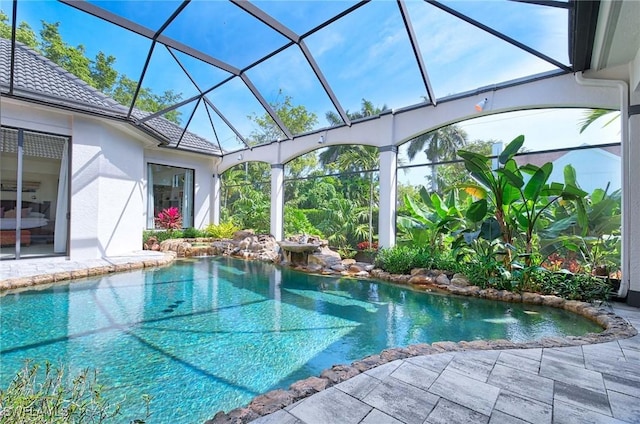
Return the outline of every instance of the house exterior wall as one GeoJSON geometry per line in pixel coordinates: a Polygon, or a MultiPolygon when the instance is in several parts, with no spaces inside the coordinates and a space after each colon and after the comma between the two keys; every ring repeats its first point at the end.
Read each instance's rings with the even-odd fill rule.
{"type": "Polygon", "coordinates": [[[141,249],[141,223],[144,208],[142,195],[144,150],[141,142],[132,139],[126,134],[97,119],[76,116],[73,121],[73,135],[71,183],[71,216],[70,229],[71,233],[70,254],[71,259],[86,259],[117,255],[141,249]]]}
{"type": "Polygon", "coordinates": [[[199,229],[209,224],[212,208],[213,160],[209,157],[166,149],[154,148],[158,143],[142,134],[134,134],[119,123],[89,116],[3,99],[0,117],[2,125],[70,136],[72,141],[71,153],[70,224],[69,257],[73,260],[91,259],[130,253],[142,249],[142,231],[146,229],[147,191],[146,171],[148,162],[194,169],[194,226],[199,229]]]}

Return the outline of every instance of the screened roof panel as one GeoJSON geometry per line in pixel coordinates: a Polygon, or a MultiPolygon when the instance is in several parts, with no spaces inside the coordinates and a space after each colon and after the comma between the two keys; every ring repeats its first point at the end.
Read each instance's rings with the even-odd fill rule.
{"type": "Polygon", "coordinates": [[[230,2],[218,1],[191,1],[180,14],[167,28],[163,34],[212,56],[239,69],[243,69],[275,50],[286,44],[288,40],[284,37],[230,2]]]}
{"type": "Polygon", "coordinates": [[[564,64],[569,66],[568,47],[568,17],[569,9],[565,7],[552,7],[535,4],[502,0],[493,1],[489,5],[479,2],[446,0],[444,4],[487,26],[492,28],[564,64]],[[487,9],[492,12],[487,14],[487,9]]]}
{"type": "Polygon", "coordinates": [[[419,42],[424,61],[428,69],[435,93],[438,98],[462,93],[502,81],[517,79],[525,76],[556,69],[553,65],[505,41],[495,37],[487,32],[444,11],[421,2],[410,2],[408,6],[419,42]]]}
{"type": "Polygon", "coordinates": [[[181,4],[183,0],[161,0],[163,1],[151,0],[121,1],[87,0],[90,3],[123,17],[131,21],[136,22],[145,27],[154,31],[159,30],[165,22],[181,4]]]}
{"type": "Polygon", "coordinates": [[[233,75],[228,72],[175,49],[169,48],[181,68],[184,68],[185,72],[188,76],[202,92],[206,91],[216,85],[233,76],[233,75]]]}
{"type": "Polygon", "coordinates": [[[295,45],[249,70],[247,74],[266,99],[275,109],[282,108],[286,110],[303,105],[309,113],[315,114],[316,122],[308,122],[308,125],[291,126],[290,130],[295,135],[328,126],[324,115],[329,111],[336,113],[335,108],[299,47],[295,45]],[[290,104],[285,106],[288,99],[290,104]]]}
{"type": "MultiPolygon", "coordinates": [[[[206,102],[208,112],[213,124],[213,130],[216,137],[216,141],[214,144],[224,152],[233,152],[247,147],[244,143],[229,125],[223,120],[216,107],[212,107],[210,103],[206,102]]],[[[208,97],[204,98],[208,100],[208,97]]]]}
{"type": "MultiPolygon", "coordinates": [[[[51,36],[51,52],[47,51],[45,43],[40,42],[37,48],[48,59],[65,51],[56,44],[59,40],[71,47],[80,48],[89,60],[83,67],[72,65],[63,67],[86,82],[91,73],[90,62],[96,60],[96,56],[102,52],[106,57],[113,56],[114,60],[112,66],[118,73],[117,78],[124,77],[135,87],[140,77],[143,67],[146,54],[151,44],[150,40],[139,35],[59,2],[49,1],[20,1],[18,5],[17,22],[28,22],[37,35],[44,29],[42,21],[52,24],[59,23],[58,27],[59,39],[51,36]]],[[[122,97],[115,98],[127,106],[122,97]]]]}
{"type": "Polygon", "coordinates": [[[363,98],[378,106],[386,105],[390,108],[400,107],[420,103],[427,94],[426,89],[421,80],[417,65],[397,4],[393,2],[382,1],[371,3],[334,22],[324,30],[310,35],[306,41],[311,51],[339,99],[344,109],[359,111],[363,98]]]}
{"type": "Polygon", "coordinates": [[[210,92],[207,97],[227,119],[231,124],[248,143],[251,140],[252,145],[260,144],[278,139],[283,139],[284,135],[274,126],[271,127],[269,132],[265,133],[262,129],[257,126],[251,117],[261,119],[270,120],[266,116],[267,113],[260,103],[246,85],[240,78],[236,77],[231,80],[227,83],[210,92]]]}
{"type": "Polygon", "coordinates": [[[153,93],[164,98],[166,103],[173,104],[200,94],[200,92],[195,84],[189,78],[169,51],[167,47],[161,44],[157,44],[154,49],[142,81],[141,90],[136,100],[135,107],[146,110],[145,103],[149,101],[148,94],[153,93]],[[172,75],[168,79],[167,75],[172,75]]]}
{"type": "Polygon", "coordinates": [[[198,103],[196,108],[190,116],[185,119],[186,130],[190,133],[194,134],[211,143],[216,147],[219,147],[217,141],[216,135],[211,117],[205,101],[201,99],[198,103]]]}
{"type": "Polygon", "coordinates": [[[313,29],[324,22],[341,13],[358,3],[358,1],[311,1],[303,2],[295,0],[274,1],[272,0],[261,0],[252,2],[252,3],[299,35],[302,35],[313,29]]]}
{"type": "MultiPolygon", "coordinates": [[[[537,4],[506,0],[472,1],[321,1],[176,1],[115,1],[63,2],[18,0],[0,2],[0,7],[7,18],[0,24],[4,34],[10,34],[12,9],[17,4],[19,24],[26,21],[38,39],[43,21],[60,22],[58,30],[65,47],[77,47],[86,57],[84,68],[65,65],[56,52],[39,39],[32,53],[22,47],[17,56],[14,74],[14,92],[55,103],[78,105],[134,121],[141,119],[150,132],[183,148],[210,153],[218,147],[231,151],[253,145],[287,139],[304,131],[273,120],[271,105],[290,97],[292,106],[302,106],[319,120],[310,128],[314,130],[331,125],[324,116],[328,111],[338,118],[343,111],[359,112],[365,100],[376,107],[401,108],[431,100],[427,87],[432,87],[435,101],[445,97],[559,68],[567,71],[569,15],[573,13],[573,2],[542,1],[537,4]],[[96,85],[96,54],[115,57],[109,64],[118,74],[112,85],[96,85]],[[154,35],[159,35],[140,88],[139,84],[154,35]],[[127,113],[134,93],[143,89],[130,118],[127,113]],[[469,23],[473,19],[497,32],[492,34],[469,23]],[[200,103],[191,123],[187,121],[202,96],[210,103],[200,103]],[[177,12],[162,34],[155,33],[177,12]],[[103,94],[79,83],[79,78],[100,90],[103,94]],[[77,78],[59,70],[58,65],[71,70],[77,78]],[[424,64],[421,71],[413,46],[424,64]],[[524,44],[525,49],[513,45],[509,40],[524,44]],[[163,96],[170,89],[175,96],[163,96]],[[188,131],[179,139],[186,125],[188,131]],[[172,122],[178,115],[179,125],[172,122]]],[[[5,54],[0,60],[0,91],[9,92],[10,63],[5,54]]],[[[10,46],[9,41],[1,41],[3,54],[10,46]]]]}

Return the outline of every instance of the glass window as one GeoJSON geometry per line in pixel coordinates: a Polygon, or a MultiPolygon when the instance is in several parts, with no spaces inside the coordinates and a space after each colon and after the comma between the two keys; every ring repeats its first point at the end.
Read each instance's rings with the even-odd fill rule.
{"type": "Polygon", "coordinates": [[[193,226],[193,192],[194,170],[191,169],[148,163],[148,203],[147,228],[162,228],[156,224],[155,217],[166,208],[177,207],[182,219],[182,228],[188,228],[193,226]]]}

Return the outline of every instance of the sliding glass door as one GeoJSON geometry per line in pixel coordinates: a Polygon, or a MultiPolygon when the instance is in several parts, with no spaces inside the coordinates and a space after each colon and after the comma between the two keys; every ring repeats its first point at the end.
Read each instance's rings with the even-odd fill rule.
{"type": "Polygon", "coordinates": [[[0,259],[16,259],[41,256],[66,255],[68,246],[69,172],[69,151],[70,141],[68,137],[13,128],[1,127],[0,150],[0,259]]]}

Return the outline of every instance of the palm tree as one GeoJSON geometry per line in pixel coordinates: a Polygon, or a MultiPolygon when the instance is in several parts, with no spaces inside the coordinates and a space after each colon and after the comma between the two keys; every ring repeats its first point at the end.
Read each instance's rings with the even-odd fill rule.
{"type": "MultiPolygon", "coordinates": [[[[458,148],[465,146],[467,143],[467,135],[465,131],[456,125],[449,125],[421,135],[411,140],[407,153],[410,160],[413,160],[419,152],[424,152],[427,158],[432,164],[444,160],[450,160],[454,159],[458,148]]],[[[437,171],[436,166],[431,166],[431,191],[438,191],[437,171]]]]}
{"type": "Polygon", "coordinates": [[[603,127],[608,125],[617,119],[620,115],[619,111],[604,109],[593,109],[586,112],[583,118],[579,123],[580,125],[580,133],[582,133],[592,124],[597,120],[602,117],[611,114],[615,114],[612,118],[603,125],[603,127]]]}
{"type": "MultiPolygon", "coordinates": [[[[371,246],[373,242],[373,220],[374,198],[374,174],[371,170],[376,169],[379,165],[379,152],[376,147],[359,145],[340,145],[336,146],[331,146],[324,150],[319,156],[320,163],[325,166],[334,166],[342,172],[358,172],[369,171],[369,194],[368,233],[369,245],[371,246]]],[[[384,111],[388,110],[388,106],[375,107],[372,102],[362,98],[361,110],[354,112],[345,111],[350,120],[360,119],[365,117],[377,115],[384,111]]],[[[337,126],[343,123],[342,119],[334,111],[330,111],[325,114],[327,119],[332,126],[337,126]]]]}

